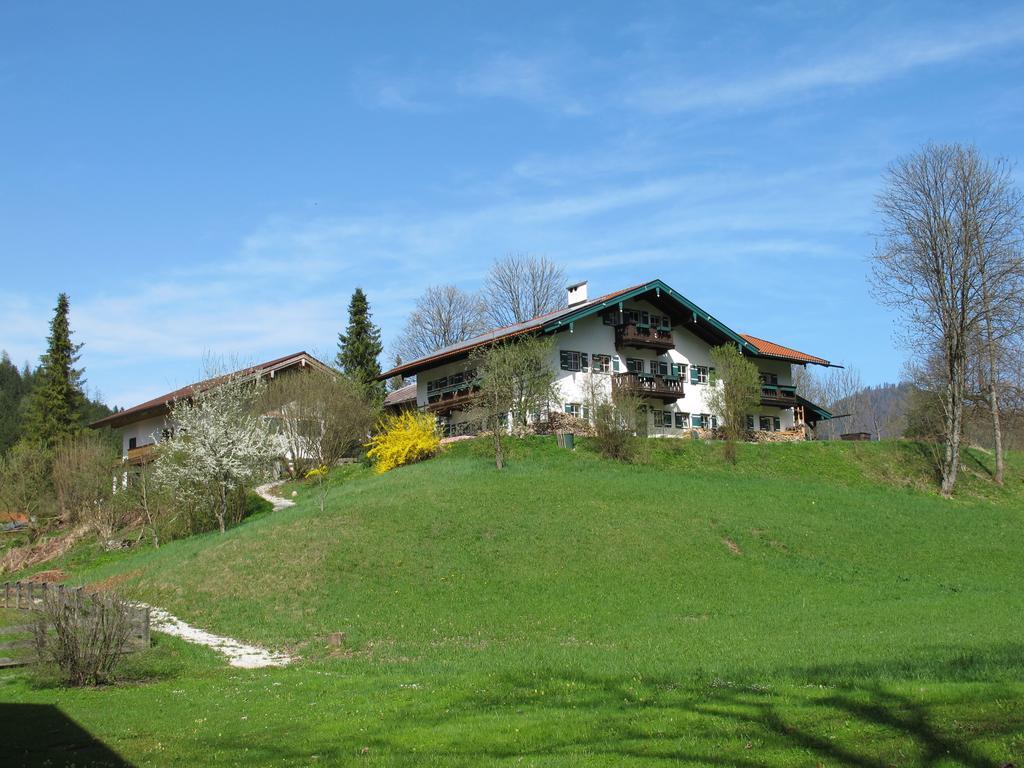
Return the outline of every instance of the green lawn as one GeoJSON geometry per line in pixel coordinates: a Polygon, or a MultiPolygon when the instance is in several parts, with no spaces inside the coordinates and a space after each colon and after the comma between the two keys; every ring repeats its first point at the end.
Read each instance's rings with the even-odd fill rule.
{"type": "MultiPolygon", "coordinates": [[[[229,668],[214,653],[160,637],[155,648],[132,659],[126,684],[101,690],[61,690],[22,671],[0,673],[0,703],[54,705],[74,724],[136,765],[407,764],[613,765],[682,762],[697,765],[786,766],[995,765],[1024,758],[1024,466],[1014,454],[1007,489],[990,487],[984,453],[970,453],[962,494],[950,501],[935,496],[921,448],[910,443],[743,445],[737,467],[722,465],[719,445],[657,440],[646,466],[604,462],[584,445],[574,453],[556,450],[551,439],[514,444],[508,470],[498,473],[476,443],[460,443],[441,458],[376,477],[358,467],[337,471],[325,515],[311,492],[301,489],[296,508],[256,515],[224,536],[213,534],[89,562],[87,547],[71,553],[65,563],[77,582],[103,580],[211,630],[298,653],[303,661],[289,669],[246,671],[229,668]],[[331,632],[346,633],[342,649],[327,646],[331,632]]],[[[1,708],[2,751],[19,753],[29,709],[1,708]]],[[[27,761],[88,764],[90,748],[69,732],[62,744],[27,761]]]]}

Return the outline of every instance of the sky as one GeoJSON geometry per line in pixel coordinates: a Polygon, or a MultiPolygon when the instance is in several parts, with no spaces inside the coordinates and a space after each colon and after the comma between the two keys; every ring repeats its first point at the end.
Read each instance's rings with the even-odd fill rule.
{"type": "Polygon", "coordinates": [[[89,391],[124,407],[198,379],[207,354],[255,362],[303,349],[332,359],[354,287],[365,289],[388,351],[424,288],[445,282],[476,290],[492,260],[512,252],[544,255],[564,265],[570,281],[589,280],[591,296],[659,277],[733,328],[858,368],[866,384],[899,380],[905,353],[894,343],[894,317],[873,300],[866,275],[880,226],[874,207],[887,164],[929,141],[975,143],[984,155],[1024,160],[1024,6],[1020,3],[713,2],[560,3],[62,2],[0,0],[0,346],[18,363],[39,361],[58,292],[68,292],[89,391]]]}

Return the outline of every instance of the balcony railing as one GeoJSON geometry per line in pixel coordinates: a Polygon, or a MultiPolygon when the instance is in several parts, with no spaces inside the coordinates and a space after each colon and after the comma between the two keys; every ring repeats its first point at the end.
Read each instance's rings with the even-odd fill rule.
{"type": "Polygon", "coordinates": [[[146,464],[154,458],[154,453],[156,446],[155,442],[128,449],[125,459],[128,462],[134,464],[146,464]]]}
{"type": "Polygon", "coordinates": [[[616,346],[626,346],[652,349],[662,351],[674,349],[674,342],[671,329],[663,326],[655,327],[640,323],[627,323],[616,327],[616,346]]]}
{"type": "Polygon", "coordinates": [[[612,382],[613,393],[622,391],[643,397],[659,398],[666,403],[673,402],[684,397],[683,381],[679,376],[649,374],[625,373],[613,374],[612,382]]]}
{"type": "Polygon", "coordinates": [[[478,386],[473,382],[467,382],[458,385],[454,385],[428,395],[426,410],[430,412],[445,415],[455,410],[464,410],[471,405],[478,392],[478,386]]]}
{"type": "Polygon", "coordinates": [[[790,407],[796,405],[796,391],[794,386],[761,384],[761,404],[767,406],[790,407]]]}

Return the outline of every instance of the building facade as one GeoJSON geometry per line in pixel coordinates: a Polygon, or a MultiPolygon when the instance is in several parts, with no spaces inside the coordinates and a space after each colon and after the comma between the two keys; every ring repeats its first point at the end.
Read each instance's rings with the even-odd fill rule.
{"type": "Polygon", "coordinates": [[[382,374],[382,378],[395,375],[416,376],[415,403],[418,408],[436,414],[446,434],[470,433],[475,429],[473,409],[476,375],[470,367],[470,354],[476,349],[531,333],[554,338],[549,363],[561,399],[551,406],[585,420],[595,392],[608,396],[621,388],[642,397],[647,413],[649,435],[682,436],[695,429],[713,429],[718,423],[707,402],[709,388],[718,385],[710,350],[718,345],[733,343],[758,366],[762,382],[760,406],[746,417],[749,430],[778,431],[813,425],[832,414],[796,395],[792,375],[793,365],[830,365],[830,361],[751,336],[736,333],[658,279],[589,300],[586,282],[568,287],[566,308],[457,344],[382,374]]]}

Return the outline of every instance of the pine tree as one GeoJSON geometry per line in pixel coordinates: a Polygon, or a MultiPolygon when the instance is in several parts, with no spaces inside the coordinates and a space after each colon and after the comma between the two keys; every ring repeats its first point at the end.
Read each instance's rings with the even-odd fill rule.
{"type": "MultiPolygon", "coordinates": [[[[404,376],[401,374],[397,374],[389,379],[389,387],[390,391],[396,391],[405,386],[406,382],[404,376]]],[[[395,354],[393,362],[393,368],[397,368],[401,366],[403,361],[400,354],[395,354]]]]}
{"type": "Polygon", "coordinates": [[[375,379],[381,372],[378,357],[383,349],[380,339],[380,329],[372,323],[367,297],[360,287],[355,289],[349,305],[349,320],[345,334],[339,334],[339,351],[336,358],[336,365],[348,376],[364,385],[374,395],[383,396],[383,384],[375,379]]]}
{"type": "Polygon", "coordinates": [[[41,358],[41,364],[35,375],[36,380],[29,404],[26,428],[27,435],[51,447],[64,436],[78,432],[82,423],[82,410],[85,400],[82,389],[82,369],[76,369],[75,364],[79,358],[82,344],[72,344],[69,320],[69,300],[67,294],[60,293],[51,325],[47,351],[41,358]]]}
{"type": "Polygon", "coordinates": [[[17,442],[21,428],[21,402],[29,382],[24,381],[18,368],[12,362],[7,352],[3,351],[0,355],[0,455],[17,442]]]}

